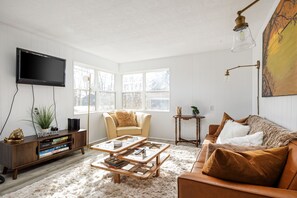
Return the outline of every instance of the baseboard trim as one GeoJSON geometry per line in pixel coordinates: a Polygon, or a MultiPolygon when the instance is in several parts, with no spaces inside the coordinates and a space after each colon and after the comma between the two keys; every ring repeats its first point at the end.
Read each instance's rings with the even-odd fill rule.
{"type": "Polygon", "coordinates": [[[175,142],[175,140],[173,139],[160,138],[156,137],[149,137],[150,140],[150,138],[153,139],[165,141],[175,142]]]}
{"type": "Polygon", "coordinates": [[[107,140],[107,137],[103,138],[102,138],[98,140],[91,142],[90,141],[90,145],[98,144],[99,143],[103,142],[107,140]]]}
{"type": "MultiPolygon", "coordinates": [[[[149,137],[149,139],[159,140],[164,141],[175,142],[175,140],[173,139],[160,138],[156,137],[149,137]]],[[[92,142],[90,142],[90,145],[92,145],[100,143],[105,141],[109,138],[106,137],[104,138],[102,138],[92,142]]]]}

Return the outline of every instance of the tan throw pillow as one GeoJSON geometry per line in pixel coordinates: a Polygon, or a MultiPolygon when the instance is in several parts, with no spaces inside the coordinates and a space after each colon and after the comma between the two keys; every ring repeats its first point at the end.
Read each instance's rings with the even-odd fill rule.
{"type": "Polygon", "coordinates": [[[216,132],[214,135],[214,136],[218,137],[220,133],[224,127],[225,124],[227,120],[231,120],[242,124],[245,124],[248,118],[248,117],[238,120],[235,120],[225,112],[224,111],[223,117],[221,123],[216,132]]]}
{"type": "Polygon", "coordinates": [[[264,146],[242,146],[227,144],[217,144],[209,143],[207,146],[206,156],[206,160],[208,160],[211,155],[215,150],[220,148],[228,150],[235,152],[239,152],[255,150],[262,150],[268,148],[264,146]]]}
{"type": "Polygon", "coordinates": [[[206,162],[203,167],[202,172],[207,175],[226,180],[257,185],[268,186],[276,186],[285,164],[288,152],[288,146],[283,147],[261,150],[241,152],[235,153],[235,152],[223,149],[216,149],[215,151],[206,162]]]}
{"type": "Polygon", "coordinates": [[[121,111],[117,111],[116,113],[115,111],[116,118],[118,122],[119,126],[119,127],[132,126],[137,126],[136,117],[134,112],[121,111]]]}

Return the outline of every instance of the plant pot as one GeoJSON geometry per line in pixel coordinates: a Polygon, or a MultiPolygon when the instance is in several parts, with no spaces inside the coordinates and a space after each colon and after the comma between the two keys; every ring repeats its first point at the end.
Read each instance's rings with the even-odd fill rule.
{"type": "Polygon", "coordinates": [[[51,131],[50,128],[46,128],[48,129],[41,129],[42,134],[43,133],[46,133],[51,131]]]}

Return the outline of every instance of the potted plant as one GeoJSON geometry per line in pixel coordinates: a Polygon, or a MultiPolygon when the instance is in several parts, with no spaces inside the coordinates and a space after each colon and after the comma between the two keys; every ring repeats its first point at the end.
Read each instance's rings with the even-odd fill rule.
{"type": "Polygon", "coordinates": [[[44,132],[48,132],[51,124],[54,119],[54,113],[52,107],[53,106],[48,107],[44,106],[45,107],[34,108],[33,117],[33,122],[39,126],[42,130],[44,132]]]}
{"type": "Polygon", "coordinates": [[[191,106],[193,115],[196,116],[200,113],[198,108],[195,106],[191,106]]]}

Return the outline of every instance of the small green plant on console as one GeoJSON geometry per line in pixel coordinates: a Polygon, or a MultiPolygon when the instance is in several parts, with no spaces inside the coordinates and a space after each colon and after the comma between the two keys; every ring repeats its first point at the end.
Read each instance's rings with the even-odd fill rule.
{"type": "Polygon", "coordinates": [[[46,129],[50,128],[50,126],[54,119],[54,112],[52,108],[52,106],[48,107],[44,106],[45,107],[34,108],[33,117],[33,122],[38,125],[41,129],[46,129]]]}
{"type": "Polygon", "coordinates": [[[193,115],[196,116],[200,113],[199,109],[195,106],[191,106],[193,115]]]}

